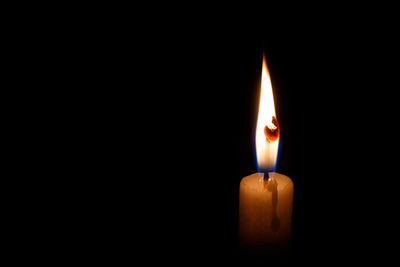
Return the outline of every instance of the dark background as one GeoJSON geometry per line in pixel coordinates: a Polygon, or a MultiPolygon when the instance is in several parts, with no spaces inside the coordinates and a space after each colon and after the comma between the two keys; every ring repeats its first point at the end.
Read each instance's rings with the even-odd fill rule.
{"type": "Polygon", "coordinates": [[[258,25],[259,32],[234,31],[226,33],[222,30],[190,33],[178,32],[178,36],[167,34],[155,46],[156,61],[151,65],[152,72],[148,88],[152,91],[152,81],[156,80],[158,88],[149,98],[162,108],[152,113],[160,125],[153,125],[156,152],[149,152],[146,158],[151,162],[146,179],[151,179],[149,192],[142,192],[148,200],[150,191],[162,197],[150,200],[153,205],[142,207],[149,216],[143,223],[152,225],[146,231],[157,229],[148,243],[150,250],[154,247],[172,260],[180,259],[184,255],[194,261],[240,262],[237,248],[238,192],[240,179],[257,171],[254,155],[254,135],[261,75],[262,51],[266,53],[274,90],[277,114],[281,129],[281,141],[277,171],[292,178],[295,185],[292,250],[287,260],[291,263],[359,261],[386,261],[393,251],[386,238],[391,228],[390,209],[384,204],[390,202],[383,178],[389,162],[386,158],[386,116],[388,107],[384,103],[389,96],[385,84],[386,53],[386,33],[378,29],[373,30],[373,26],[339,25],[335,23],[317,26],[313,23],[294,24],[276,30],[266,23],[258,25]],[[161,80],[152,77],[161,73],[161,80]],[[158,166],[153,173],[152,165],[158,166]]]}
{"type": "Polygon", "coordinates": [[[292,249],[287,261],[291,263],[359,261],[375,261],[381,264],[392,251],[386,240],[390,227],[387,189],[384,166],[388,164],[385,141],[387,136],[385,132],[388,91],[384,88],[386,60],[386,32],[366,26],[328,24],[317,26],[313,24],[291,24],[285,28],[274,29],[266,23],[258,25],[259,32],[233,31],[201,31],[166,33],[149,53],[157,56],[149,67],[151,71],[147,87],[151,93],[147,99],[145,120],[154,119],[157,123],[149,122],[151,139],[148,151],[145,158],[149,166],[145,176],[135,179],[148,179],[145,188],[139,188],[141,201],[137,203],[148,217],[138,218],[146,227],[144,238],[150,251],[155,249],[170,260],[190,259],[194,261],[240,262],[237,248],[238,192],[240,179],[257,171],[254,154],[254,139],[261,74],[262,52],[265,51],[273,85],[277,116],[282,130],[277,172],[290,176],[295,184],[292,249]],[[149,200],[151,205],[143,204],[149,200]]]}
{"type": "Polygon", "coordinates": [[[270,17],[276,12],[268,10],[247,14],[259,17],[258,21],[234,16],[235,20],[216,20],[218,12],[212,18],[200,14],[193,18],[189,13],[177,17],[166,15],[145,20],[131,19],[133,15],[113,17],[112,23],[103,17],[76,32],[73,39],[60,39],[68,48],[63,55],[72,66],[62,77],[72,98],[63,128],[69,137],[64,144],[73,156],[67,162],[68,177],[78,177],[69,183],[65,207],[70,217],[66,216],[65,238],[74,244],[71,254],[78,253],[89,258],[132,261],[143,259],[150,263],[157,261],[177,263],[242,263],[237,246],[239,181],[256,171],[254,140],[261,77],[262,55],[265,51],[272,81],[277,116],[281,130],[281,138],[277,171],[290,177],[294,183],[293,226],[292,249],[286,261],[293,264],[313,263],[374,262],[378,264],[392,260],[395,248],[391,242],[398,242],[394,218],[396,213],[395,172],[395,153],[396,97],[393,63],[395,66],[392,22],[369,16],[353,16],[355,11],[339,15],[322,13],[292,17],[270,17]]]}

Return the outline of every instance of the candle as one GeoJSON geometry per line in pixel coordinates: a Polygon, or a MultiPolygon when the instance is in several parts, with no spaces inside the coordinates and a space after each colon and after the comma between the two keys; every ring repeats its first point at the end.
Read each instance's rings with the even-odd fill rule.
{"type": "Polygon", "coordinates": [[[293,198],[293,184],[290,178],[284,175],[273,172],[269,172],[269,179],[264,179],[264,173],[256,173],[243,178],[240,184],[240,196],[239,211],[240,215],[239,222],[239,233],[242,246],[252,249],[256,249],[265,247],[270,249],[275,247],[279,248],[287,245],[290,239],[291,229],[292,202],[293,198]]]}
{"type": "Polygon", "coordinates": [[[293,194],[294,190],[293,183],[290,178],[284,175],[270,171],[275,169],[278,152],[280,136],[280,130],[275,112],[272,87],[266,63],[265,56],[263,60],[261,90],[256,131],[256,148],[257,162],[259,169],[263,171],[245,177],[241,180],[239,198],[239,238],[241,246],[244,250],[255,252],[265,251],[266,253],[286,247],[289,243],[291,234],[291,225],[293,194]]]}

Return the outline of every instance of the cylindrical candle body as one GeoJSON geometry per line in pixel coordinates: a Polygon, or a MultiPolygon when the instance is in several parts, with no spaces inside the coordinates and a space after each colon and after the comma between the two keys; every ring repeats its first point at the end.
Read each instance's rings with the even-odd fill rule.
{"type": "Polygon", "coordinates": [[[292,208],[293,198],[293,183],[289,177],[278,173],[270,172],[269,179],[264,179],[264,173],[256,173],[243,178],[240,184],[239,209],[239,239],[242,247],[250,249],[254,248],[257,249],[264,247],[277,247],[287,245],[290,239],[291,233],[292,208]]]}

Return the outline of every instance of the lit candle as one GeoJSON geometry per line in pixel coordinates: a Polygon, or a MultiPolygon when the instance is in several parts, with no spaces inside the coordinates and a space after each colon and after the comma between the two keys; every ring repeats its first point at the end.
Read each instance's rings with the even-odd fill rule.
{"type": "Polygon", "coordinates": [[[264,249],[271,250],[287,246],[289,242],[291,234],[291,225],[293,194],[293,183],[290,178],[284,175],[274,172],[277,159],[280,136],[280,131],[275,112],[272,87],[266,63],[265,56],[263,60],[261,90],[256,131],[256,147],[257,163],[259,168],[262,172],[253,174],[243,178],[240,184],[239,207],[239,237],[242,248],[259,251],[264,249]]]}

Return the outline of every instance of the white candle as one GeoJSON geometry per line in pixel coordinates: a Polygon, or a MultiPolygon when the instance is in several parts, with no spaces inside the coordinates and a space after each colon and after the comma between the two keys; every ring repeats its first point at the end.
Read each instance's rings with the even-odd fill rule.
{"type": "Polygon", "coordinates": [[[276,247],[286,246],[290,240],[291,232],[292,205],[294,188],[293,183],[289,177],[278,173],[270,172],[268,180],[264,179],[264,173],[256,173],[243,178],[240,184],[239,207],[239,238],[242,246],[249,248],[276,247]]]}
{"type": "MultiPolygon", "coordinates": [[[[239,207],[239,239],[243,248],[259,251],[265,249],[278,249],[289,244],[291,233],[292,210],[293,196],[293,183],[290,178],[284,175],[273,172],[269,172],[268,177],[264,178],[264,173],[256,173],[243,178],[240,184],[239,207]]],[[[277,118],[276,118],[272,87],[266,63],[265,56],[263,62],[260,100],[256,132],[256,150],[258,167],[262,170],[270,170],[275,168],[277,159],[280,137],[280,131],[277,118]]]]}

